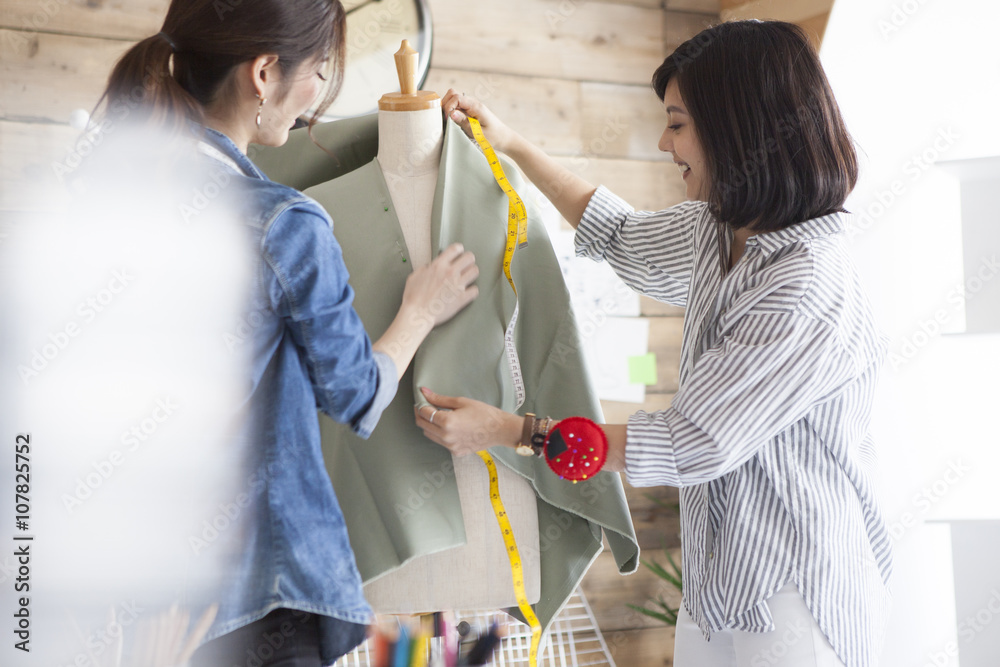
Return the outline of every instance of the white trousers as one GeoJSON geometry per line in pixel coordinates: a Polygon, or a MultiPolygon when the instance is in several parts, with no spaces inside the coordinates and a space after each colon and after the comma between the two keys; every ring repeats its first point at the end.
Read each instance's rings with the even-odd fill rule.
{"type": "Polygon", "coordinates": [[[674,667],[845,667],[818,626],[794,584],[788,583],[767,601],[775,626],[774,632],[752,633],[735,630],[712,632],[710,641],[706,641],[699,627],[689,616],[682,606],[677,621],[674,651],[674,667]]]}

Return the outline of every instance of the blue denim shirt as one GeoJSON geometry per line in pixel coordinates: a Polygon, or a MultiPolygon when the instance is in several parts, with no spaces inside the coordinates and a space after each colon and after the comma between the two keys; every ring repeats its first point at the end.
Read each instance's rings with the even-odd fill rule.
{"type": "Polygon", "coordinates": [[[349,542],[343,516],[322,459],[316,407],[367,439],[397,390],[397,368],[388,356],[375,351],[352,305],[353,293],[329,215],[311,198],[291,188],[268,180],[227,136],[207,128],[205,142],[222,154],[206,149],[213,169],[226,169],[231,178],[223,198],[238,206],[258,255],[248,321],[252,328],[248,431],[252,450],[244,489],[251,500],[240,539],[238,563],[226,585],[219,612],[206,641],[257,620],[276,608],[300,609],[320,615],[321,651],[325,665],[360,642],[356,626],[346,629],[344,624],[368,624],[372,613],[362,593],[362,583],[349,542]]]}

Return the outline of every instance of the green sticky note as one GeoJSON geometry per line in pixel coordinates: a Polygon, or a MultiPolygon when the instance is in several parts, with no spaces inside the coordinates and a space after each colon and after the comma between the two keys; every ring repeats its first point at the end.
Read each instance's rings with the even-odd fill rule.
{"type": "Polygon", "coordinates": [[[648,385],[653,385],[657,383],[656,362],[656,357],[655,353],[650,352],[642,355],[628,357],[629,379],[630,383],[648,385]]]}

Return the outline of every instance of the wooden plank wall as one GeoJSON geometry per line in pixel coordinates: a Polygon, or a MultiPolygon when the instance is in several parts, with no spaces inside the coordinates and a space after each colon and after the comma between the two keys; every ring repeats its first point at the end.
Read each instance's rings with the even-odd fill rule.
{"type": "Polygon", "coordinates": [[[787,21],[795,23],[804,29],[812,40],[815,47],[819,50],[832,8],[834,0],[721,0],[720,13],[723,20],[734,20],[754,18],[764,20],[770,19],[787,21]]]}
{"type": "MultiPolygon", "coordinates": [[[[442,93],[450,86],[480,97],[507,122],[592,182],[605,184],[642,210],[663,208],[683,200],[683,183],[669,159],[655,148],[666,119],[648,81],[666,53],[719,17],[719,0],[509,0],[489,2],[430,0],[436,33],[432,69],[425,87],[442,93]]],[[[112,3],[99,0],[4,0],[0,27],[0,211],[45,209],[52,201],[39,194],[56,179],[56,165],[87,149],[68,122],[74,109],[93,109],[113,63],[134,41],[159,31],[167,0],[132,0],[112,3]]],[[[680,598],[644,570],[627,578],[620,577],[608,552],[599,557],[583,585],[618,665],[671,665],[673,631],[624,607],[665,593],[676,604],[680,598]]],[[[622,423],[637,409],[663,409],[676,391],[682,318],[679,310],[643,298],[641,315],[650,320],[650,347],[657,355],[658,383],[649,388],[646,404],[605,403],[607,421],[622,423]]],[[[675,490],[627,490],[641,544],[647,556],[657,557],[660,546],[679,547],[675,490]]]]}

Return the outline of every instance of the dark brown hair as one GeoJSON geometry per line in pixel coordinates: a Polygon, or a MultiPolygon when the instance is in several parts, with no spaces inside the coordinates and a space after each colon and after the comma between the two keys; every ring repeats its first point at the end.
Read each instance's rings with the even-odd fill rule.
{"type": "Polygon", "coordinates": [[[230,75],[237,65],[265,54],[276,54],[283,82],[280,98],[287,92],[288,77],[299,65],[313,58],[330,58],[332,75],[324,97],[309,122],[310,128],[335,97],[342,83],[345,52],[344,26],[345,12],[339,0],[171,0],[161,33],[139,42],[122,56],[113,69],[101,101],[106,101],[105,113],[110,116],[126,116],[136,112],[138,118],[158,122],[171,129],[179,128],[188,120],[203,122],[205,109],[226,93],[232,82],[230,75]]]}
{"type": "Polygon", "coordinates": [[[710,180],[708,203],[713,216],[735,229],[751,226],[758,231],[777,231],[799,222],[840,211],[857,180],[858,164],[854,147],[817,54],[802,28],[780,21],[734,21],[710,27],[679,46],[654,73],[651,86],[662,101],[669,82],[676,77],[681,97],[690,115],[702,147],[710,180]]]}

